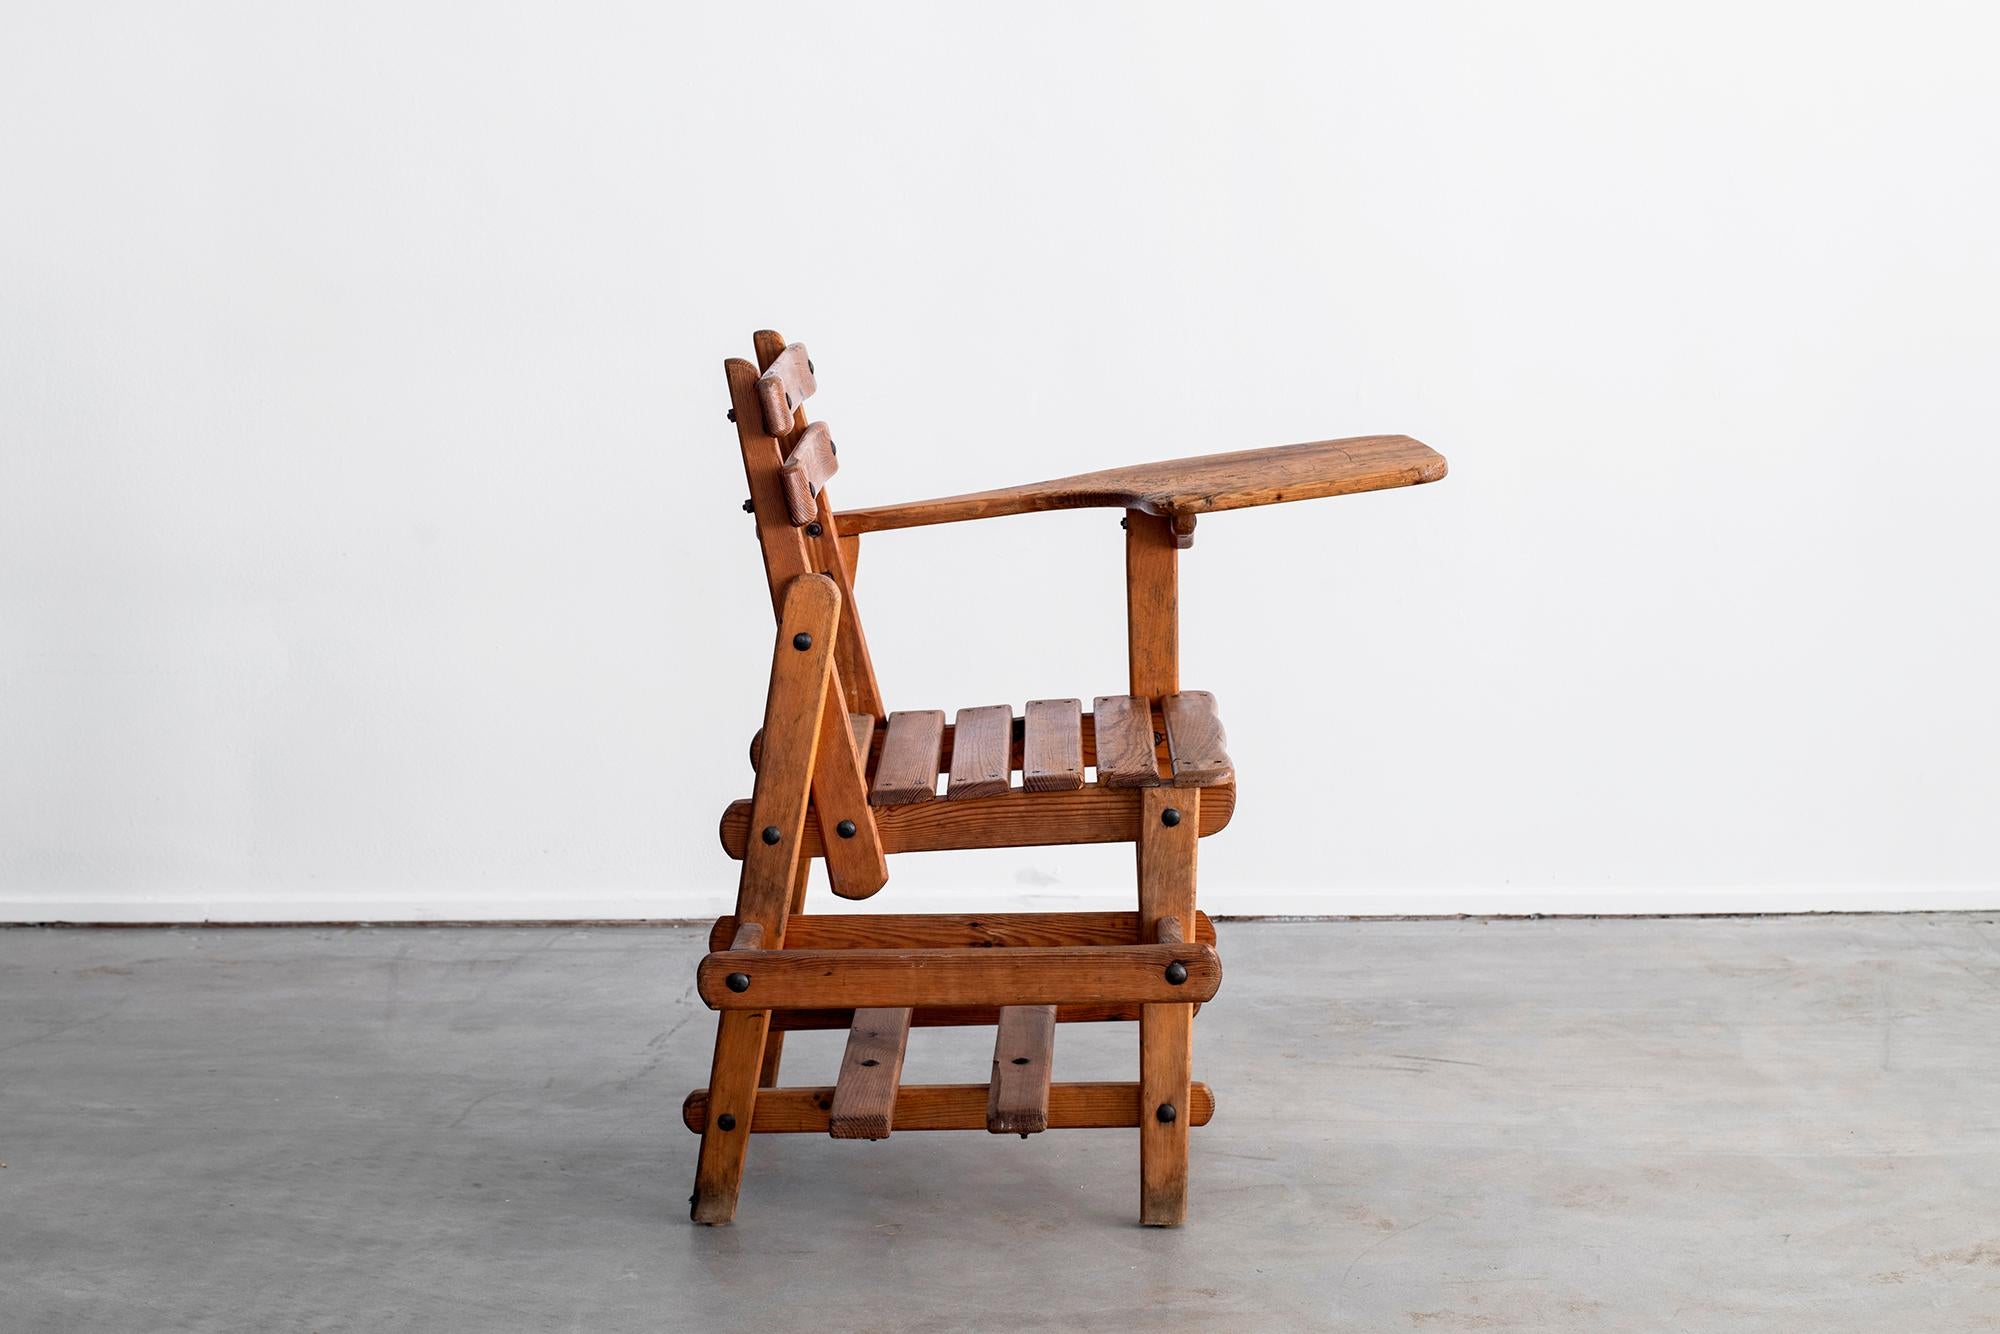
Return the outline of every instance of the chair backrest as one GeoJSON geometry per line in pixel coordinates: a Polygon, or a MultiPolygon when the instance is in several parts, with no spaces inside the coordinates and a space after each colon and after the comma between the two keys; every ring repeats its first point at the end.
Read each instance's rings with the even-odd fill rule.
{"type": "Polygon", "coordinates": [[[805,404],[817,390],[815,369],[804,343],[787,343],[779,333],[766,330],[754,335],[756,364],[732,358],[725,362],[737,430],[774,608],[780,604],[785,585],[799,573],[823,573],[835,579],[843,598],[836,658],[849,711],[883,718],[885,713],[852,593],[856,538],[841,542],[825,483],[837,470],[837,450],[827,424],[808,421],[805,404]]]}
{"type": "MultiPolygon", "coordinates": [[[[813,364],[803,343],[791,343],[766,356],[765,334],[758,335],[761,371],[756,386],[764,430],[780,443],[781,480],[789,521],[796,527],[804,527],[818,519],[818,499],[827,480],[837,471],[837,451],[825,422],[808,422],[804,405],[817,389],[813,364]]],[[[769,340],[776,344],[779,336],[770,333],[769,340]]]]}

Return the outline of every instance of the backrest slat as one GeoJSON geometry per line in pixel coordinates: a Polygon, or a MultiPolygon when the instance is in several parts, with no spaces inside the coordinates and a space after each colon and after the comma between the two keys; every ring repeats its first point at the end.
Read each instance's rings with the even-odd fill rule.
{"type": "Polygon", "coordinates": [[[803,527],[817,518],[818,508],[817,498],[828,479],[838,471],[837,454],[828,428],[824,422],[813,422],[801,432],[781,470],[789,517],[794,527],[803,527]]]}
{"type": "Polygon", "coordinates": [[[757,387],[766,429],[772,436],[789,437],[796,428],[796,413],[817,389],[810,359],[802,342],[786,346],[771,362],[759,379],[757,387]]]}

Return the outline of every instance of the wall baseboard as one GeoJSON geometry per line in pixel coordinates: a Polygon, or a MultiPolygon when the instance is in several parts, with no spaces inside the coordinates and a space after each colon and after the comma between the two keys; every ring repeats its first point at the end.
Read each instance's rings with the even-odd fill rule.
{"type": "MultiPolygon", "coordinates": [[[[1312,918],[1480,916],[1644,916],[2000,910],[2000,885],[1576,888],[1468,887],[1420,889],[1223,888],[1202,895],[1202,907],[1215,916],[1312,918]]],[[[0,895],[0,923],[74,923],[79,924],[601,922],[708,920],[732,910],[732,893],[634,891],[610,893],[489,895],[449,894],[225,894],[197,897],[140,894],[82,898],[53,895],[0,895]]],[[[846,903],[815,886],[808,912],[993,911],[1059,911],[1129,907],[1130,888],[1057,893],[1005,891],[983,896],[937,889],[885,895],[863,903],[846,903]]]]}

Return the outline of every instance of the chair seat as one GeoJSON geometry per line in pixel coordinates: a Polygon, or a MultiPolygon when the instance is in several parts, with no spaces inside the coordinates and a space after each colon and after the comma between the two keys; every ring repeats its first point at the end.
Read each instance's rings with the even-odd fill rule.
{"type": "Polygon", "coordinates": [[[1092,785],[1119,788],[1166,786],[1201,789],[1231,782],[1233,773],[1213,695],[1185,690],[1158,700],[1125,695],[1095,698],[1088,713],[1078,698],[1030,700],[1019,717],[1007,704],[958,709],[949,723],[943,710],[897,711],[881,723],[865,714],[849,717],[857,745],[867,757],[870,805],[879,807],[996,796],[1012,791],[1031,794],[1070,792],[1092,785]]]}

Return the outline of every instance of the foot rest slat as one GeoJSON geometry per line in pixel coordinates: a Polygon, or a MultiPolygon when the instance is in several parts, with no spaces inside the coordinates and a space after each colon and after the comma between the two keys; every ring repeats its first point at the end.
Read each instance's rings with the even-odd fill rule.
{"type": "Polygon", "coordinates": [[[857,1009],[851,1026],[829,1114],[829,1132],[834,1139],[883,1139],[890,1135],[912,1016],[910,1008],[857,1009]]]}
{"type": "Polygon", "coordinates": [[[1048,1129],[1050,1085],[1057,1009],[1056,1005],[1003,1007],[999,1014],[987,1112],[987,1129],[994,1134],[1015,1133],[1025,1136],[1048,1129]]]}

